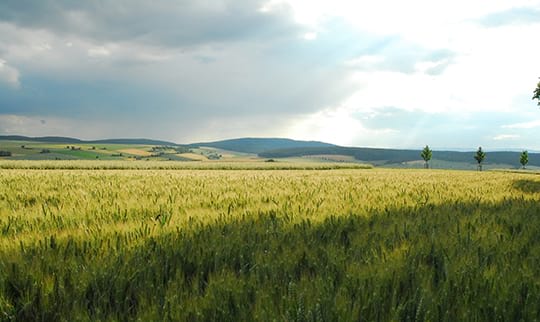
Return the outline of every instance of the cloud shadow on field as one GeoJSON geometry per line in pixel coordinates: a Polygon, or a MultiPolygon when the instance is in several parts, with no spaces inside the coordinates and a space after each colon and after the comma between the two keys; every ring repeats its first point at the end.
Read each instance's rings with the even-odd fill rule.
{"type": "MultiPolygon", "coordinates": [[[[24,248],[22,253],[0,261],[0,265],[11,268],[0,279],[5,311],[21,320],[32,320],[39,316],[52,318],[84,316],[89,319],[118,319],[145,316],[160,320],[198,320],[197,316],[228,320],[267,320],[280,316],[287,320],[298,315],[320,314],[320,320],[355,320],[361,316],[369,320],[409,320],[410,315],[420,320],[448,320],[448,311],[466,321],[474,316],[481,320],[494,320],[499,308],[509,320],[525,320],[539,314],[540,288],[523,289],[522,285],[536,285],[539,266],[532,266],[530,274],[522,274],[520,263],[536,261],[540,217],[530,215],[538,212],[539,202],[512,198],[500,202],[458,201],[439,204],[421,203],[412,207],[391,206],[362,215],[330,216],[320,220],[293,218],[285,212],[260,212],[238,217],[225,216],[215,222],[152,237],[147,225],[124,236],[94,236],[87,240],[45,238],[45,243],[24,248]],[[33,282],[47,280],[52,272],[55,281],[54,290],[50,291],[33,282]],[[139,246],[126,248],[132,239],[139,240],[139,246]],[[497,278],[488,277],[494,272],[497,278]]],[[[521,179],[516,186],[526,186],[540,192],[540,183],[521,179]]]]}
{"type": "Polygon", "coordinates": [[[540,181],[531,180],[527,179],[519,179],[521,180],[517,180],[512,184],[513,188],[525,193],[540,193],[540,181]]]}

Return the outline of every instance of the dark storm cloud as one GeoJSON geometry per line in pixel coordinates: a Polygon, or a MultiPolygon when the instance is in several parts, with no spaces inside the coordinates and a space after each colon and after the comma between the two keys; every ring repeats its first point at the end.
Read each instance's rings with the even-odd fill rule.
{"type": "Polygon", "coordinates": [[[536,8],[520,7],[522,8],[514,8],[504,11],[491,14],[484,17],[480,20],[481,24],[488,27],[498,27],[508,25],[516,25],[525,24],[540,23],[540,10],[536,8]]]}
{"type": "MultiPolygon", "coordinates": [[[[304,28],[294,24],[286,9],[264,14],[259,12],[262,2],[213,2],[219,6],[191,5],[190,12],[199,11],[199,18],[189,17],[194,21],[205,21],[220,14],[224,25],[247,24],[236,34],[226,29],[218,32],[232,34],[228,36],[210,38],[196,26],[191,33],[181,24],[183,13],[170,24],[179,21],[182,32],[200,36],[200,40],[186,39],[190,43],[199,43],[186,50],[167,47],[151,49],[158,59],[142,59],[147,43],[131,42],[112,43],[109,47],[97,45],[84,50],[75,45],[66,48],[61,36],[55,35],[47,46],[53,48],[36,54],[36,58],[22,59],[14,54],[12,58],[23,72],[22,85],[20,91],[3,93],[1,100],[0,114],[13,113],[32,115],[56,115],[91,118],[106,114],[110,118],[157,118],[202,120],[209,117],[256,116],[267,114],[284,116],[313,112],[340,101],[355,89],[347,80],[349,71],[341,65],[359,49],[358,35],[334,25],[316,41],[308,41],[302,38],[304,28]],[[267,30],[288,30],[270,37],[267,30]],[[268,16],[274,16],[271,29],[261,26],[267,26],[268,16]],[[249,32],[258,36],[238,41],[239,34],[246,38],[249,32]],[[251,23],[249,19],[262,19],[262,23],[251,23]],[[220,43],[206,44],[209,39],[220,43]]],[[[72,5],[58,6],[59,2],[49,1],[49,6],[24,12],[15,10],[16,4],[11,1],[11,21],[21,24],[34,14],[67,16],[74,10],[72,5]]],[[[53,29],[70,22],[59,18],[60,23],[46,20],[42,24],[37,16],[29,26],[47,26],[53,29]]],[[[126,29],[126,33],[137,33],[115,22],[109,29],[126,29]]],[[[160,18],[147,19],[156,23],[152,30],[160,31],[160,18]]],[[[30,46],[35,39],[23,41],[21,47],[30,46]]],[[[130,8],[126,11],[132,14],[146,10],[130,8]]],[[[367,39],[359,44],[365,46],[374,40],[367,39]]],[[[74,34],[80,26],[78,22],[70,32],[74,34]]],[[[212,21],[202,27],[209,28],[217,22],[212,21]]],[[[94,12],[94,20],[103,18],[94,12]]],[[[21,31],[11,28],[13,34],[21,31]]],[[[89,35],[79,30],[83,36],[89,35]]]]}
{"type": "MultiPolygon", "coordinates": [[[[71,123],[70,131],[78,131],[85,124],[85,136],[92,139],[92,128],[99,128],[99,137],[127,135],[157,137],[186,142],[184,138],[194,133],[208,139],[218,132],[221,136],[270,134],[279,135],[289,121],[340,104],[359,88],[349,77],[358,70],[388,70],[413,73],[417,62],[431,62],[435,64],[425,73],[440,74],[452,60],[453,53],[445,50],[430,50],[409,44],[396,36],[378,36],[357,32],[340,19],[330,20],[318,26],[317,37],[308,39],[302,37],[313,30],[296,23],[289,8],[284,6],[267,11],[261,10],[267,2],[262,0],[182,1],[103,0],[97,1],[46,0],[1,0],[0,5],[0,56],[13,73],[20,72],[17,89],[0,85],[0,116],[21,116],[23,120],[29,119],[26,134],[31,134],[33,119],[46,120],[47,125],[71,123]],[[368,66],[350,66],[347,62],[366,55],[384,56],[384,61],[368,66]]],[[[53,132],[39,134],[58,135],[53,132]]]]}
{"type": "Polygon", "coordinates": [[[143,118],[153,110],[160,115],[160,107],[164,106],[166,97],[160,94],[156,90],[132,84],[128,85],[112,81],[77,81],[69,80],[63,81],[44,78],[33,78],[25,81],[25,87],[16,91],[0,88],[1,102],[0,114],[14,114],[69,117],[69,118],[96,119],[104,118],[109,119],[118,119],[124,117],[128,119],[137,118],[143,118]]]}
{"type": "Polygon", "coordinates": [[[26,28],[45,29],[60,34],[82,37],[104,42],[131,41],[143,42],[159,46],[186,46],[203,43],[266,37],[294,31],[297,27],[292,22],[289,12],[265,13],[260,10],[266,1],[260,0],[171,1],[161,0],[152,1],[140,0],[113,0],[91,1],[53,0],[2,0],[0,4],[0,21],[8,22],[26,28]]]}

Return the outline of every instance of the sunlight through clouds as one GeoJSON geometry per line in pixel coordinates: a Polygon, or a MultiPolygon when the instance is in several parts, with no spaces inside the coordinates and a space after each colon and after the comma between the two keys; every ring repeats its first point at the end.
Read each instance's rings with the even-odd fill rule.
{"type": "Polygon", "coordinates": [[[0,59],[0,82],[3,82],[9,86],[13,88],[18,88],[20,85],[19,77],[20,75],[18,70],[12,67],[4,60],[0,59]]]}

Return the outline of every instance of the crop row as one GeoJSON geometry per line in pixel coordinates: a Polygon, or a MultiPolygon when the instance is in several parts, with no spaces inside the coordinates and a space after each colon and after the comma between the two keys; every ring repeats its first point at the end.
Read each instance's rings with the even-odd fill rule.
{"type": "Polygon", "coordinates": [[[368,169],[373,167],[370,164],[329,162],[322,163],[310,162],[300,163],[296,162],[276,161],[271,162],[257,161],[234,162],[216,161],[205,162],[197,161],[114,161],[108,160],[104,161],[86,160],[69,160],[65,161],[57,160],[0,160],[0,169],[68,170],[75,170],[79,169],[90,170],[320,170],[343,169],[368,169]]]}

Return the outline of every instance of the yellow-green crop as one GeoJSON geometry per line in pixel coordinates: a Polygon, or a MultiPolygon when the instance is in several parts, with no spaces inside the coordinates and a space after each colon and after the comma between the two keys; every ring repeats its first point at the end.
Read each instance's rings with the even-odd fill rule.
{"type": "Polygon", "coordinates": [[[540,320],[540,180],[535,175],[515,173],[367,169],[309,170],[45,170],[10,169],[0,171],[0,320],[83,320],[260,321],[457,320],[540,320]]]}

